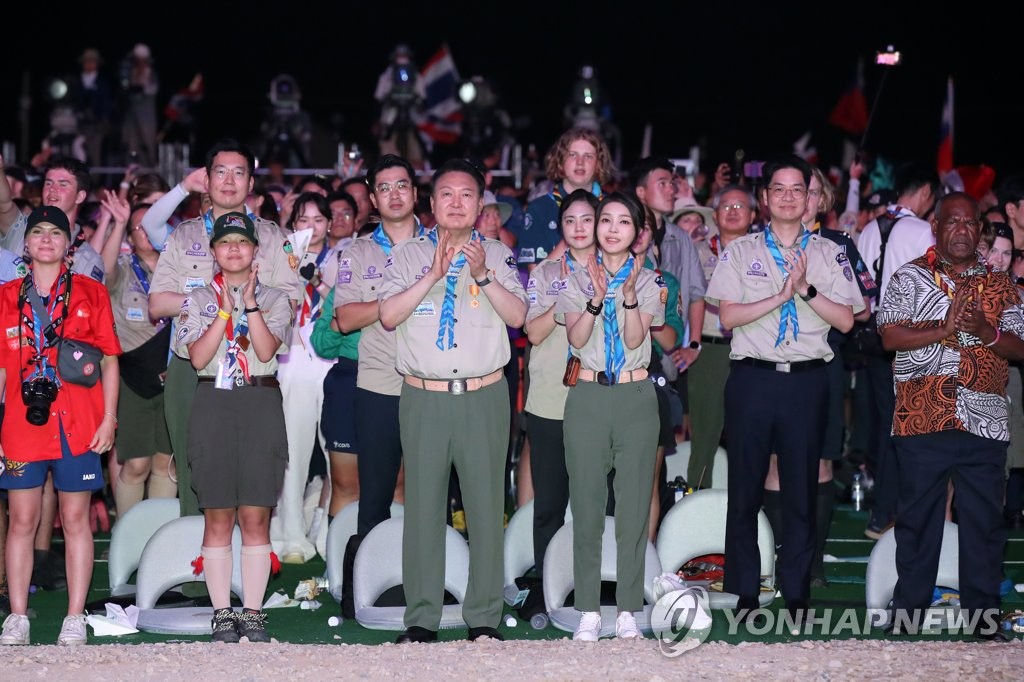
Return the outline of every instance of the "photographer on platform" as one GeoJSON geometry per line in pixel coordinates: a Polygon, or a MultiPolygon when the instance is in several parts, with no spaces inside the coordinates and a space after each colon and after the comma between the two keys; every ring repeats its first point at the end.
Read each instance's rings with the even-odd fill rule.
{"type": "Polygon", "coordinates": [[[88,513],[92,492],[104,488],[101,456],[114,444],[119,383],[118,359],[121,349],[115,330],[109,295],[103,285],[83,275],[72,275],[65,265],[72,230],[67,215],[55,206],[40,206],[28,217],[25,242],[32,264],[29,274],[0,287],[0,323],[7,332],[6,341],[0,348],[0,382],[5,383],[7,403],[0,439],[0,487],[8,490],[10,522],[5,552],[12,614],[4,621],[0,644],[30,644],[27,605],[33,562],[33,542],[41,513],[43,484],[50,470],[59,496],[61,521],[65,540],[69,607],[57,643],[64,645],[86,644],[85,602],[92,574],[94,548],[88,513]]]}

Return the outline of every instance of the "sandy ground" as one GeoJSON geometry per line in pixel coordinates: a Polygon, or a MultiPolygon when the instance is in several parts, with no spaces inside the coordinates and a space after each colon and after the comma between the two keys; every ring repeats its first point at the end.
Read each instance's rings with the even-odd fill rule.
{"type": "Polygon", "coordinates": [[[5,649],[0,657],[0,680],[60,679],[113,681],[118,680],[315,680],[363,679],[468,680],[592,679],[636,680],[721,679],[761,679],[772,678],[841,680],[889,679],[894,680],[1020,680],[1024,663],[1024,639],[1009,643],[923,642],[905,643],[880,640],[808,641],[785,644],[741,644],[707,643],[674,659],[663,656],[652,639],[631,642],[610,639],[592,645],[569,641],[453,642],[431,644],[397,645],[186,644],[97,645],[73,649],[45,646],[5,649]]]}

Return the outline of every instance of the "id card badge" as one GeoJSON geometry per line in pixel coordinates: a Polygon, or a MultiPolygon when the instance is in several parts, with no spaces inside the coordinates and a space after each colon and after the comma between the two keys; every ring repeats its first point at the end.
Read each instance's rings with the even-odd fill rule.
{"type": "Polygon", "coordinates": [[[218,368],[214,384],[216,389],[231,390],[234,388],[233,376],[234,370],[233,363],[227,358],[221,358],[218,362],[218,368]]]}

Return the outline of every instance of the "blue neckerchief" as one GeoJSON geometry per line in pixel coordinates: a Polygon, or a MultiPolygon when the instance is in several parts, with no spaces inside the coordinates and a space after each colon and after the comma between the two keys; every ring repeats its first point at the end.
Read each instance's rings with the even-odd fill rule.
{"type": "Polygon", "coordinates": [[[133,254],[130,257],[130,264],[146,295],[149,296],[150,287],[150,283],[147,275],[145,271],[142,267],[137,255],[133,254]]]}
{"type": "MultiPolygon", "coordinates": [[[[393,245],[383,228],[383,224],[378,224],[378,226],[371,235],[371,239],[382,248],[386,256],[391,256],[393,245]]],[[[417,219],[413,237],[424,236],[427,232],[420,222],[417,219]]],[[[433,239],[436,246],[436,238],[433,239]]]]}
{"type": "MultiPolygon", "coordinates": [[[[212,238],[214,223],[215,222],[212,215],[212,208],[202,215],[208,236],[212,238]]],[[[247,216],[255,223],[257,216],[250,211],[246,210],[247,216]]],[[[243,204],[243,208],[247,208],[243,204]]]]}
{"type": "MultiPolygon", "coordinates": [[[[615,301],[615,293],[631,273],[635,262],[635,257],[629,257],[626,262],[619,270],[608,284],[603,310],[603,324],[605,351],[606,376],[613,378],[616,383],[620,372],[625,363],[625,353],[617,319],[615,301]]],[[[599,250],[597,257],[598,264],[603,268],[603,262],[602,255],[599,250]]]]}
{"type": "MultiPolygon", "coordinates": [[[[797,338],[799,330],[796,302],[794,298],[790,298],[781,307],[780,314],[779,330],[775,346],[781,345],[784,340],[789,323],[792,322],[792,330],[794,342],[797,338]]],[[[764,232],[765,243],[773,258],[783,275],[783,280],[789,277],[785,266],[786,262],[775,240],[773,233],[769,226],[764,232]]],[[[810,231],[803,227],[800,245],[800,250],[805,251],[811,236],[810,231]]]]}
{"type": "MultiPolygon", "coordinates": [[[[454,316],[455,298],[455,290],[460,273],[466,262],[465,254],[460,251],[458,255],[450,264],[446,277],[445,296],[442,304],[441,317],[436,344],[439,349],[443,351],[452,348],[454,344],[454,330],[456,321],[454,316]]],[[[438,242],[436,230],[427,234],[436,249],[438,242]]],[[[471,232],[470,241],[484,241],[475,229],[471,232]]]]}
{"type": "MultiPolygon", "coordinates": [[[[570,275],[575,273],[575,267],[574,263],[575,261],[572,257],[570,252],[569,253],[568,249],[563,257],[567,265],[570,275]]],[[[572,358],[572,345],[567,343],[567,360],[572,358]]]]}

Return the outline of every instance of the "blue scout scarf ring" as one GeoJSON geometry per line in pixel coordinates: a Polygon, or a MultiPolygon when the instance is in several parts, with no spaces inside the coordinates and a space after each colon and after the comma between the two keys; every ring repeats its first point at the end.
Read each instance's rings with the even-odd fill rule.
{"type": "MultiPolygon", "coordinates": [[[[436,344],[439,349],[443,351],[452,348],[454,344],[454,330],[456,321],[454,316],[455,300],[455,291],[459,276],[466,262],[465,254],[460,251],[458,255],[450,264],[446,277],[445,294],[441,310],[441,317],[436,344]]],[[[436,230],[427,234],[436,249],[438,242],[436,230]]],[[[475,229],[471,232],[470,241],[484,241],[475,229]]]]}
{"type": "MultiPolygon", "coordinates": [[[[790,298],[781,307],[779,330],[775,346],[781,345],[784,340],[789,323],[792,322],[792,333],[794,341],[798,338],[799,326],[795,298],[790,298]]],[[[770,227],[765,230],[765,243],[778,267],[783,274],[784,281],[788,276],[786,269],[786,262],[775,240],[773,233],[770,227]]],[[[801,236],[800,249],[804,252],[812,235],[805,227],[801,236]]]]}
{"type": "MultiPolygon", "coordinates": [[[[603,327],[605,348],[606,376],[613,380],[613,383],[617,383],[619,373],[625,363],[625,354],[616,313],[615,300],[615,292],[629,276],[635,266],[636,257],[629,257],[626,262],[619,270],[608,284],[603,311],[603,327]]],[[[597,258],[599,266],[603,267],[603,259],[599,251],[597,258]]]]}

